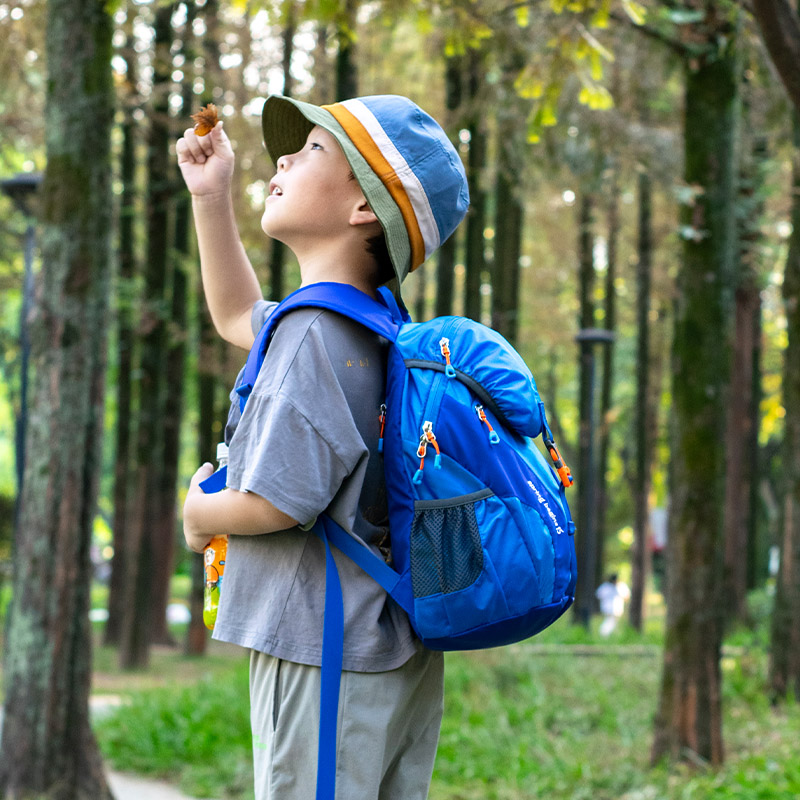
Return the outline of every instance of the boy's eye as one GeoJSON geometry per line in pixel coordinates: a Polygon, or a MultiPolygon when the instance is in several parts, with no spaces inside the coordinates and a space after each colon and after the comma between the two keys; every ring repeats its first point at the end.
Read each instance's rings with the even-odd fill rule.
{"type": "Polygon", "coordinates": [[[314,150],[315,149],[323,149],[322,145],[316,142],[311,142],[310,145],[310,149],[314,150]]]}

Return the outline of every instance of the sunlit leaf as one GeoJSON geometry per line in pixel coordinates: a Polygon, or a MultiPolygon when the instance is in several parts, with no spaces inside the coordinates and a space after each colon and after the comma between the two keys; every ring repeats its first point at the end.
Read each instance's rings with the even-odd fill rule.
{"type": "Polygon", "coordinates": [[[191,119],[195,122],[194,131],[197,136],[204,136],[211,132],[216,125],[219,119],[217,109],[213,103],[210,103],[195,113],[191,115],[191,119]]]}
{"type": "Polygon", "coordinates": [[[591,21],[592,27],[603,29],[608,27],[610,15],[610,0],[604,0],[596,11],[591,21]]]}
{"type": "Polygon", "coordinates": [[[634,0],[622,0],[623,8],[628,16],[635,24],[640,25],[644,24],[646,17],[646,9],[634,0]]]}
{"type": "Polygon", "coordinates": [[[590,56],[591,70],[591,75],[593,80],[598,81],[602,79],[603,73],[602,61],[600,55],[597,51],[593,51],[590,56]]]}
{"type": "Polygon", "coordinates": [[[519,27],[528,27],[530,20],[529,6],[525,5],[521,5],[516,8],[515,11],[516,20],[519,27]]]}
{"type": "Polygon", "coordinates": [[[582,38],[591,49],[593,51],[608,61],[613,63],[615,59],[614,54],[609,50],[595,37],[586,29],[582,27],[581,32],[582,38]]]}

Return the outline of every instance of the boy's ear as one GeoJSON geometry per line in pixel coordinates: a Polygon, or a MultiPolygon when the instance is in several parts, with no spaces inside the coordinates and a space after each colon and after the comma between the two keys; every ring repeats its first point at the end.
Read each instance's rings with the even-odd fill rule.
{"type": "Polygon", "coordinates": [[[363,225],[378,222],[378,218],[372,210],[365,198],[361,197],[357,204],[353,208],[349,222],[352,225],[363,225]]]}

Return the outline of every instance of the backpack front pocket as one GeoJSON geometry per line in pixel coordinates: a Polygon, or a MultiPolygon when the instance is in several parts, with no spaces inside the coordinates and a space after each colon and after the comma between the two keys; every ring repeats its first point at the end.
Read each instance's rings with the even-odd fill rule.
{"type": "Polygon", "coordinates": [[[413,594],[416,599],[437,594],[448,594],[466,589],[478,579],[483,568],[483,551],[475,507],[477,503],[494,494],[489,488],[466,495],[442,500],[416,500],[410,539],[410,558],[413,594]]]}

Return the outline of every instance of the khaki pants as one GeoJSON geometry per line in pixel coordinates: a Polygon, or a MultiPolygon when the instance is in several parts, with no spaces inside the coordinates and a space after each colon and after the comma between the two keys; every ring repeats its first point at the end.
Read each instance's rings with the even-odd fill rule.
{"type": "MultiPolygon", "coordinates": [[[[337,745],[336,800],[426,800],[436,754],[443,707],[443,654],[422,650],[396,671],[373,673],[342,672],[339,701],[337,745]]],[[[311,800],[315,797],[319,715],[320,668],[280,660],[252,650],[250,668],[251,723],[253,735],[255,800],[311,800]]]]}

